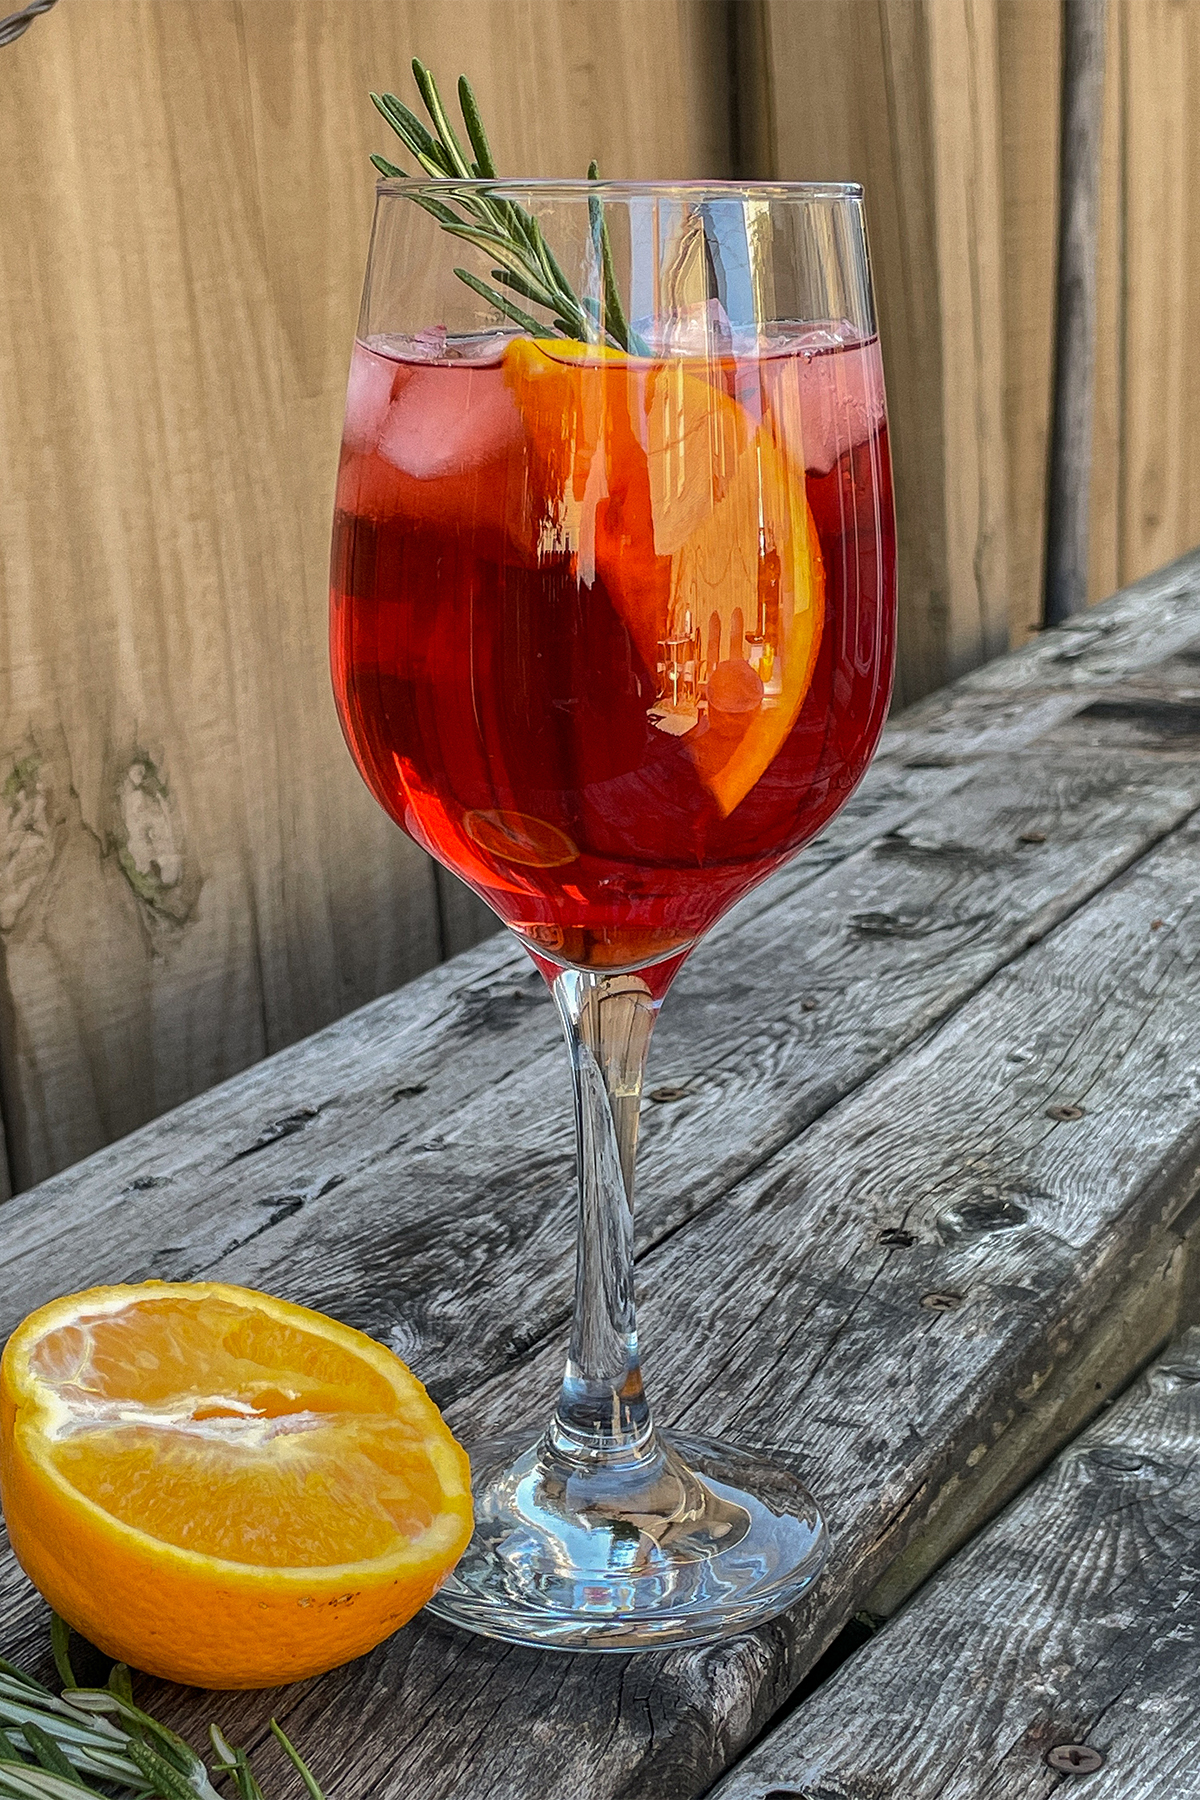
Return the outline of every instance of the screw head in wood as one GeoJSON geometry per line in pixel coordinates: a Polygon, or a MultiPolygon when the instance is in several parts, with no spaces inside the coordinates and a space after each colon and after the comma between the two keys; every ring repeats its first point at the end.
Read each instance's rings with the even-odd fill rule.
{"type": "Polygon", "coordinates": [[[1057,1745],[1049,1751],[1045,1759],[1048,1765],[1057,1771],[1072,1774],[1082,1774],[1094,1772],[1104,1765],[1104,1756],[1090,1745],[1068,1744],[1057,1745]]]}
{"type": "Polygon", "coordinates": [[[920,1300],[920,1305],[927,1310],[938,1311],[948,1311],[956,1309],[963,1304],[964,1296],[956,1292],[945,1291],[925,1293],[920,1300]]]}
{"type": "Polygon", "coordinates": [[[1085,1117],[1085,1109],[1077,1105],[1071,1104],[1056,1104],[1045,1109],[1045,1116],[1058,1122],[1073,1122],[1085,1117]]]}

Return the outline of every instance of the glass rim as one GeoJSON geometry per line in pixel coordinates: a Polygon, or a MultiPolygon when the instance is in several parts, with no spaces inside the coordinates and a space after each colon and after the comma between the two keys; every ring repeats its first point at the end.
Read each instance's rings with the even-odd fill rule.
{"type": "Polygon", "coordinates": [[[717,198],[802,199],[819,202],[863,199],[863,185],[850,181],[711,180],[603,179],[540,177],[504,177],[426,177],[414,178],[380,177],[376,183],[376,197],[412,197],[423,192],[435,196],[456,192],[520,192],[576,198],[612,196],[616,198],[712,195],[717,198]]]}

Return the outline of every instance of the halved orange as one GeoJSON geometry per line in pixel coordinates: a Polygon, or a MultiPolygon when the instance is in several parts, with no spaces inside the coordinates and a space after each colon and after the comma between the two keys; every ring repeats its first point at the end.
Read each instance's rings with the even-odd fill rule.
{"type": "Polygon", "coordinates": [[[698,632],[731,642],[758,615],[760,591],[769,566],[776,589],[778,642],[771,644],[770,692],[763,687],[737,733],[683,738],[703,780],[726,816],[747,796],[787,738],[811,685],[825,620],[825,577],[818,536],[806,493],[799,395],[777,381],[778,394],[758,420],[722,386],[724,367],[689,358],[639,359],[596,345],[516,337],[505,350],[504,371],[532,448],[545,515],[534,523],[545,541],[574,555],[584,584],[598,572],[644,663],[653,670],[661,641],[698,632]]]}
{"type": "Polygon", "coordinates": [[[23,1568],[57,1612],[107,1654],[167,1679],[214,1688],[270,1687],[325,1671],[366,1651],[406,1622],[431,1596],[466,1547],[473,1526],[468,1461],[419,1382],[391,1352],[362,1333],[301,1306],[223,1283],[99,1287],[43,1305],[10,1336],[0,1367],[0,1495],[13,1548],[23,1568]]]}

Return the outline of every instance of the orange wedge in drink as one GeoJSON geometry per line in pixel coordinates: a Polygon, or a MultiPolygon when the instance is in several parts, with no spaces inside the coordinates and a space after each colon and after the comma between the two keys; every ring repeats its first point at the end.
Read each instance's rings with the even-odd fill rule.
{"type": "Polygon", "coordinates": [[[149,1283],[96,1289],[52,1302],[31,1315],[9,1339],[0,1368],[0,1499],[17,1560],[58,1613],[107,1654],[170,1680],[217,1688],[270,1687],[322,1672],[368,1650],[408,1620],[431,1596],[466,1547],[473,1526],[467,1459],[417,1379],[389,1350],[359,1332],[304,1307],[222,1283],[149,1283]]]}
{"type": "Polygon", "coordinates": [[[505,351],[505,375],[531,445],[543,514],[529,524],[544,548],[569,552],[586,587],[599,575],[647,668],[655,668],[661,644],[674,635],[715,633],[732,651],[718,666],[708,729],[683,736],[699,773],[726,816],[756,784],[791,731],[812,681],[825,618],[825,577],[817,534],[805,489],[798,390],[757,419],[722,385],[724,366],[680,358],[635,359],[602,346],[518,338],[505,351]],[[760,615],[760,591],[769,578],[778,615],[769,659],[753,668],[742,652],[741,636],[760,615]]]}

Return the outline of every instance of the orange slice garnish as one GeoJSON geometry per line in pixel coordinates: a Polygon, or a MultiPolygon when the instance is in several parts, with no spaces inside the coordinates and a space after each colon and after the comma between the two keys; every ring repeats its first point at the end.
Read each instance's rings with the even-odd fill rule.
{"type": "Polygon", "coordinates": [[[731,647],[730,661],[745,660],[740,639],[759,612],[760,589],[769,566],[778,610],[766,681],[746,664],[760,691],[743,679],[741,693],[753,699],[734,715],[712,716],[712,730],[683,738],[708,789],[728,816],[759,780],[788,736],[811,685],[824,624],[825,578],[818,537],[806,496],[798,397],[784,418],[767,412],[759,421],[721,386],[721,369],[682,359],[644,361],[602,347],[520,338],[505,350],[505,375],[531,443],[544,512],[537,523],[544,546],[571,553],[585,586],[599,574],[644,663],[653,670],[660,642],[693,632],[731,647]]]}
{"type": "Polygon", "coordinates": [[[540,868],[550,868],[565,865],[578,859],[579,851],[569,836],[551,823],[514,810],[469,810],[462,820],[467,834],[479,848],[503,862],[540,868]]]}

